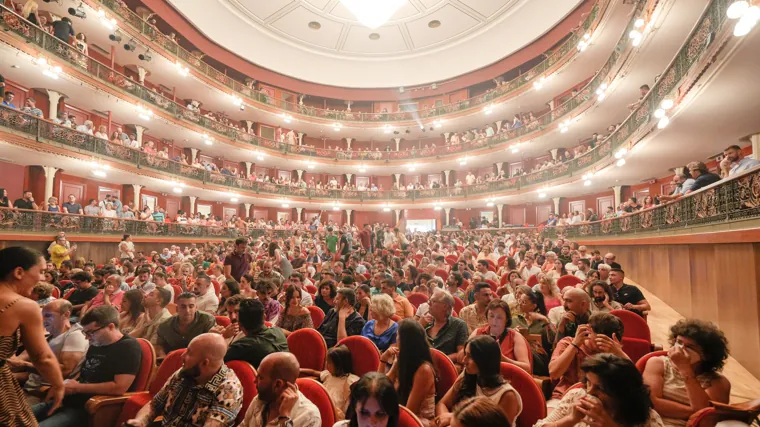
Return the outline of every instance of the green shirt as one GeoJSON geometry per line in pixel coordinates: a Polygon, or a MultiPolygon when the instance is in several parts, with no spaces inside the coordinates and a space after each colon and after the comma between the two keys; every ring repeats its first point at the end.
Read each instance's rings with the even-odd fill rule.
{"type": "Polygon", "coordinates": [[[241,360],[250,363],[254,368],[258,369],[263,358],[272,353],[279,352],[288,352],[289,350],[286,337],[280,328],[266,326],[257,332],[239,339],[230,345],[224,359],[225,363],[234,360],[241,360]]]}
{"type": "Polygon", "coordinates": [[[326,240],[327,247],[329,252],[331,253],[335,253],[337,249],[338,236],[334,235],[328,235],[325,240],[326,240]]]}
{"type": "Polygon", "coordinates": [[[174,350],[188,347],[190,341],[197,336],[207,332],[217,324],[214,316],[210,314],[197,310],[193,323],[183,332],[180,328],[178,315],[174,315],[159,325],[157,335],[157,344],[163,349],[166,354],[174,350]]]}

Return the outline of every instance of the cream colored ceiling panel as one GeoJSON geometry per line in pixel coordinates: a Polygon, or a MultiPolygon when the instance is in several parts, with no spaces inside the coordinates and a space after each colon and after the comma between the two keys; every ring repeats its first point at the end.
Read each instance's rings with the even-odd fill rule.
{"type": "Polygon", "coordinates": [[[408,30],[413,42],[415,49],[433,45],[444,42],[478,26],[481,22],[457,8],[451,5],[446,5],[438,10],[421,18],[406,24],[408,30]],[[429,28],[430,21],[440,21],[440,26],[436,28],[429,28]]]}
{"type": "Polygon", "coordinates": [[[373,30],[363,26],[356,25],[352,25],[350,29],[341,51],[352,53],[385,54],[403,52],[409,49],[408,48],[398,25],[390,25],[373,30]],[[377,34],[377,39],[370,38],[370,34],[377,34]]]}
{"type": "Polygon", "coordinates": [[[272,23],[272,26],[288,36],[309,44],[329,49],[337,49],[343,24],[319,15],[304,6],[299,6],[272,23]],[[315,22],[319,23],[319,29],[314,29],[309,26],[310,22],[315,22]]]}
{"type": "Polygon", "coordinates": [[[232,1],[233,5],[236,2],[245,9],[246,9],[254,16],[262,20],[265,20],[279,11],[292,3],[297,3],[293,0],[238,0],[236,1],[232,1]]]}
{"type": "Polygon", "coordinates": [[[321,10],[325,8],[330,2],[332,0],[303,0],[307,3],[316,8],[321,10]]]}
{"type": "Polygon", "coordinates": [[[458,0],[463,4],[485,17],[490,17],[503,9],[515,4],[519,0],[458,0]]]}

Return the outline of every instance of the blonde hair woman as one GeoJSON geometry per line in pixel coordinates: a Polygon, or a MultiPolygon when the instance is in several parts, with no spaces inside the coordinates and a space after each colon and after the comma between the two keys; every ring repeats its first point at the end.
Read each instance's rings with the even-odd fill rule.
{"type": "Polygon", "coordinates": [[[30,22],[35,25],[40,26],[41,21],[38,12],[39,4],[34,0],[28,0],[24,5],[22,9],[21,15],[30,22]]]}
{"type": "Polygon", "coordinates": [[[544,274],[539,274],[538,279],[539,292],[543,295],[544,302],[546,306],[547,312],[552,308],[563,305],[563,301],[558,288],[555,283],[554,279],[544,274]]]}
{"type": "Polygon", "coordinates": [[[395,313],[395,306],[392,298],[386,294],[379,294],[371,297],[370,304],[370,312],[371,320],[366,323],[362,330],[361,335],[373,341],[381,352],[386,351],[390,346],[396,342],[396,338],[398,325],[391,318],[395,313]]]}

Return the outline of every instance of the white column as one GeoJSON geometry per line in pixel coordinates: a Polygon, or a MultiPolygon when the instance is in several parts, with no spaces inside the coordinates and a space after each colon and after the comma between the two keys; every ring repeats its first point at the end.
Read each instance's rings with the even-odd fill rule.
{"type": "MultiPolygon", "coordinates": [[[[42,203],[47,203],[48,199],[53,196],[54,182],[55,174],[59,169],[54,167],[46,166],[42,166],[43,170],[45,174],[45,194],[42,203]]],[[[64,195],[60,195],[59,199],[62,200],[64,199],[64,195]]]]}
{"type": "Polygon", "coordinates": [[[445,142],[449,142],[450,141],[450,137],[452,133],[453,132],[445,132],[443,134],[445,138],[445,142]]]}
{"type": "Polygon", "coordinates": [[[350,227],[351,225],[351,213],[354,211],[350,209],[345,209],[346,215],[347,213],[347,217],[346,224],[350,227]]]}
{"type": "Polygon", "coordinates": [[[298,180],[300,181],[302,178],[304,171],[302,170],[296,170],[298,180]]]}
{"type": "Polygon", "coordinates": [[[302,132],[298,132],[297,134],[298,138],[298,146],[303,145],[303,137],[306,135],[302,132]]]}
{"type": "Polygon", "coordinates": [[[498,227],[501,228],[502,228],[503,224],[503,204],[497,204],[498,223],[498,227]]]}
{"type": "Polygon", "coordinates": [[[147,71],[141,66],[137,66],[138,74],[138,81],[140,84],[144,84],[145,78],[147,74],[147,71]]]}
{"type": "Polygon", "coordinates": [[[302,219],[302,214],[303,208],[301,207],[296,207],[297,215],[297,221],[301,221],[302,219]]]}
{"type": "Polygon", "coordinates": [[[396,150],[396,151],[400,151],[400,144],[401,138],[397,137],[391,139],[395,142],[396,150]]]}
{"type": "Polygon", "coordinates": [[[250,213],[251,203],[244,203],[245,211],[245,217],[243,218],[247,218],[250,217],[250,213]]]}
{"type": "Polygon", "coordinates": [[[760,134],[755,134],[750,137],[750,138],[752,145],[752,156],[754,159],[759,160],[760,158],[760,134]]]}
{"type": "Polygon", "coordinates": [[[400,180],[401,174],[399,173],[395,173],[393,174],[394,176],[396,181],[394,182],[398,183],[399,188],[400,190],[401,184],[400,180]]]}
{"type": "Polygon", "coordinates": [[[500,174],[503,168],[503,166],[504,162],[496,162],[495,165],[497,169],[497,174],[500,174]]]}
{"type": "Polygon", "coordinates": [[[137,140],[141,147],[143,144],[143,135],[146,129],[146,128],[140,125],[135,125],[136,134],[137,140]]]}
{"type": "Polygon", "coordinates": [[[248,133],[252,133],[254,122],[253,122],[249,120],[244,120],[246,132],[248,133]]]}
{"type": "Polygon", "coordinates": [[[401,210],[400,209],[396,209],[394,210],[395,216],[395,224],[398,224],[400,219],[401,210]]]}
{"type": "Polygon", "coordinates": [[[496,126],[496,132],[498,132],[500,131],[503,124],[504,120],[499,120],[495,122],[496,126]]]}
{"type": "Polygon", "coordinates": [[[619,186],[613,186],[615,204],[614,207],[615,211],[617,211],[618,207],[622,202],[622,194],[621,196],[622,190],[622,186],[617,185],[619,186]]]}
{"type": "Polygon", "coordinates": [[[49,100],[49,119],[52,120],[57,118],[58,112],[58,105],[60,100],[64,95],[56,91],[47,89],[47,92],[49,100]]]}
{"type": "Polygon", "coordinates": [[[351,180],[354,175],[355,174],[349,173],[344,174],[346,175],[347,183],[348,181],[349,185],[351,184],[351,180]]]}
{"type": "Polygon", "coordinates": [[[445,214],[445,220],[444,218],[445,223],[443,223],[447,226],[450,225],[450,214],[451,208],[450,208],[446,207],[448,208],[444,208],[445,214]]]}
{"type": "Polygon", "coordinates": [[[191,148],[191,157],[190,162],[191,164],[196,160],[199,150],[195,148],[191,148]]]}
{"type": "Polygon", "coordinates": [[[553,111],[555,107],[555,100],[553,99],[549,101],[548,104],[550,108],[550,111],[553,111]]]}
{"type": "Polygon", "coordinates": [[[352,141],[356,138],[347,137],[346,139],[345,137],[347,150],[351,149],[351,147],[352,141]]]}
{"type": "Polygon", "coordinates": [[[553,198],[554,206],[554,214],[558,216],[560,215],[560,203],[561,197],[555,197],[553,198]]]}
{"type": "Polygon", "coordinates": [[[444,181],[446,186],[449,186],[450,184],[449,182],[449,178],[451,170],[444,170],[444,176],[445,180],[444,181]]]}
{"type": "Polygon", "coordinates": [[[250,177],[251,173],[251,171],[253,164],[252,162],[244,162],[246,166],[246,177],[250,177]]]}
{"type": "Polygon", "coordinates": [[[551,156],[552,154],[552,159],[555,160],[557,159],[558,152],[558,148],[554,148],[550,150],[551,156]]]}
{"type": "MultiPolygon", "coordinates": [[[[133,201],[135,206],[138,210],[142,208],[140,201],[141,201],[140,193],[143,186],[138,184],[132,184],[133,187],[134,199],[133,201]]],[[[193,210],[194,212],[195,197],[191,197],[191,210],[193,210]]]]}

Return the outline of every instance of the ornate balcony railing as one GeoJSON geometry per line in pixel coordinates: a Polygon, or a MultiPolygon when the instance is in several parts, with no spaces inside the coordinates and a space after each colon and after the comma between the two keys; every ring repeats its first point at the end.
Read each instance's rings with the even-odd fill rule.
{"type": "Polygon", "coordinates": [[[126,6],[121,0],[95,0],[91,3],[101,5],[114,13],[121,21],[126,23],[133,29],[174,56],[175,61],[180,60],[196,71],[236,92],[241,98],[254,105],[263,105],[293,114],[330,120],[358,122],[378,122],[412,121],[435,118],[443,115],[470,110],[495,102],[500,102],[517,90],[532,83],[561,62],[577,52],[577,46],[587,32],[593,32],[609,5],[610,0],[599,0],[572,34],[558,47],[546,55],[545,59],[526,72],[499,87],[477,96],[454,103],[419,111],[397,112],[379,112],[375,113],[335,111],[277,99],[267,92],[255,89],[237,81],[211,66],[180,46],[173,40],[159,31],[126,6]]]}
{"type": "Polygon", "coordinates": [[[142,85],[113,69],[81,53],[73,47],[61,41],[25,20],[2,4],[2,25],[13,33],[66,61],[113,88],[133,97],[143,103],[156,107],[175,118],[201,127],[232,141],[267,150],[313,158],[360,161],[399,161],[459,155],[472,151],[503,146],[518,139],[527,139],[533,134],[544,131],[550,126],[568,118],[575,112],[591,106],[595,101],[594,93],[598,87],[614,78],[619,67],[615,66],[619,59],[627,57],[630,46],[627,35],[644,4],[640,2],[625,31],[608,60],[592,80],[575,96],[553,110],[524,125],[490,137],[460,144],[406,151],[342,151],[287,144],[263,138],[210,119],[142,85]]]}

